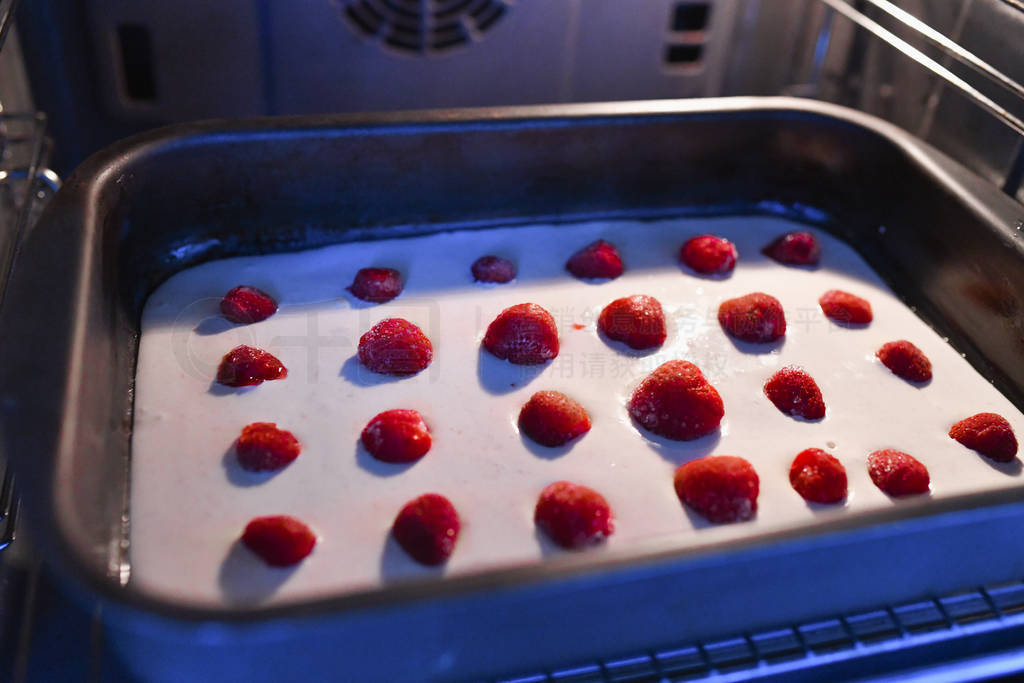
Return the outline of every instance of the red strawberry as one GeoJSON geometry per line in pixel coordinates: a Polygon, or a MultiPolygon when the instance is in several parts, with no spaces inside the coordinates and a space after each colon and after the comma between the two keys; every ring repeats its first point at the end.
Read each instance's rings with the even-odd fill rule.
{"type": "Polygon", "coordinates": [[[630,415],[645,429],[667,438],[677,440],[692,440],[708,434],[717,429],[724,414],[724,407],[721,397],[695,364],[674,359],[663,364],[641,382],[632,395],[628,407],[630,415]]]}
{"type": "Polygon", "coordinates": [[[870,302],[847,292],[839,290],[829,290],[819,298],[819,304],[826,317],[838,323],[847,324],[868,324],[874,319],[870,302]]]}
{"type": "Polygon", "coordinates": [[[1013,460],[1017,452],[1017,443],[1014,432],[1006,419],[996,413],[979,413],[958,422],[951,427],[949,436],[964,445],[997,462],[1008,462],[1013,460]]]}
{"type": "Polygon", "coordinates": [[[600,542],[614,532],[614,518],[608,503],[601,494],[587,487],[565,481],[559,481],[549,485],[541,492],[535,510],[534,518],[536,525],[561,547],[568,549],[577,549],[600,542]]]}
{"type": "Polygon", "coordinates": [[[813,420],[823,418],[826,410],[820,389],[812,377],[804,371],[797,367],[792,366],[783,368],[774,374],[764,385],[764,393],[780,411],[788,415],[793,415],[813,420]]]}
{"type": "Polygon", "coordinates": [[[653,297],[642,295],[635,295],[614,300],[603,309],[598,320],[598,326],[607,337],[613,340],[623,342],[633,349],[647,349],[659,346],[664,342],[667,336],[665,318],[660,302],[653,297]]]}
{"type": "Polygon", "coordinates": [[[516,268],[512,261],[492,255],[487,255],[479,258],[471,265],[471,271],[475,281],[490,283],[507,283],[516,277],[516,268]]]}
{"type": "Polygon", "coordinates": [[[287,370],[275,356],[260,349],[244,345],[240,345],[231,350],[223,358],[218,368],[216,381],[221,384],[234,387],[251,386],[258,385],[265,381],[287,378],[287,370]]]}
{"type": "Polygon", "coordinates": [[[743,341],[759,343],[769,343],[783,337],[786,331],[786,320],[781,304],[775,297],[759,292],[749,294],[722,302],[718,314],[718,320],[727,333],[743,341]]]}
{"type": "Polygon", "coordinates": [[[301,445],[291,432],[277,428],[275,423],[257,422],[244,427],[236,445],[236,451],[240,466],[249,471],[267,471],[280,469],[295,460],[301,452],[301,445]]]}
{"type": "Polygon", "coordinates": [[[483,340],[483,347],[496,357],[520,365],[532,365],[541,364],[556,357],[559,351],[559,342],[555,321],[548,311],[536,304],[530,303],[523,303],[504,309],[489,326],[483,340]]]}
{"type": "Polygon", "coordinates": [[[884,492],[895,497],[926,493],[929,489],[930,480],[927,468],[920,462],[906,453],[891,449],[885,449],[872,452],[868,458],[868,469],[870,477],[876,486],[884,492]]]}
{"type": "Polygon", "coordinates": [[[520,430],[534,441],[544,446],[553,447],[561,446],[590,430],[591,422],[586,410],[576,401],[562,393],[553,391],[542,391],[534,394],[522,408],[518,420],[520,430]]]}
{"type": "Polygon", "coordinates": [[[409,321],[398,318],[389,318],[379,322],[361,337],[358,346],[358,355],[361,363],[371,371],[383,374],[402,376],[415,374],[426,368],[431,362],[433,353],[432,344],[419,327],[409,321]]]}
{"type": "Polygon", "coordinates": [[[273,315],[278,309],[276,301],[268,294],[256,288],[247,286],[237,286],[229,291],[220,302],[220,309],[225,318],[232,322],[245,324],[259,322],[273,315]]]}
{"type": "Polygon", "coordinates": [[[404,286],[400,273],[396,270],[388,268],[365,268],[359,270],[355,276],[353,282],[347,289],[356,297],[362,300],[375,303],[382,303],[392,300],[400,294],[404,286]]]}
{"type": "Polygon", "coordinates": [[[732,271],[737,259],[737,251],[735,245],[726,239],[712,235],[700,235],[689,240],[682,246],[679,257],[681,261],[695,271],[702,274],[713,274],[726,273],[732,271]]]}
{"type": "Polygon", "coordinates": [[[566,264],[566,269],[577,278],[586,279],[608,278],[613,279],[621,275],[624,269],[622,260],[615,246],[604,240],[598,240],[583,248],[572,255],[566,264]]]}
{"type": "Polygon", "coordinates": [[[674,488],[680,500],[713,523],[726,523],[749,520],[756,514],[759,489],[759,478],[751,464],[742,457],[724,456],[706,456],[679,466],[674,477],[674,488]]]}
{"type": "Polygon", "coordinates": [[[926,382],[932,378],[931,362],[920,349],[905,339],[885,344],[877,351],[876,355],[886,367],[898,376],[909,381],[918,382],[926,382]]]}
{"type": "Polygon", "coordinates": [[[362,432],[361,441],[371,455],[381,461],[393,463],[408,463],[418,460],[428,452],[432,444],[431,436],[427,426],[418,412],[410,409],[393,409],[378,414],[368,423],[362,432]]]}
{"type": "Polygon", "coordinates": [[[443,496],[435,493],[427,493],[405,504],[398,514],[393,524],[392,530],[395,540],[413,559],[423,565],[434,566],[444,563],[452,554],[460,532],[461,524],[457,511],[449,500],[443,496]]]}
{"type": "Polygon", "coordinates": [[[784,234],[762,249],[762,253],[776,261],[783,264],[812,266],[818,264],[821,254],[821,247],[814,235],[807,231],[798,231],[784,234]]]}
{"type": "Polygon", "coordinates": [[[840,461],[823,450],[811,447],[799,453],[794,459],[790,469],[789,477],[792,487],[801,497],[810,502],[826,504],[841,502],[847,495],[847,477],[845,469],[840,461]]]}
{"type": "Polygon", "coordinates": [[[255,518],[248,523],[241,538],[243,544],[260,557],[269,565],[277,567],[285,567],[297,564],[311,552],[316,542],[316,537],[309,527],[298,519],[281,515],[255,518]]]}

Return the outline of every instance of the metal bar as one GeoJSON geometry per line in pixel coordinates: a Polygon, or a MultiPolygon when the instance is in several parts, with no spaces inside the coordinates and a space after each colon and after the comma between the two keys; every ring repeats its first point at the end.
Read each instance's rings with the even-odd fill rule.
{"type": "Polygon", "coordinates": [[[1015,160],[1006,176],[1002,189],[1008,195],[1015,197],[1024,182],[1024,140],[1022,140],[1018,148],[1015,160]]]}
{"type": "Polygon", "coordinates": [[[932,601],[941,615],[945,622],[946,629],[953,629],[957,628],[957,624],[951,617],[949,613],[942,603],[940,599],[936,598],[932,598],[932,601]]]}
{"type": "Polygon", "coordinates": [[[27,587],[25,591],[21,617],[19,623],[21,624],[11,677],[12,683],[22,683],[26,681],[32,638],[34,632],[37,612],[36,607],[36,596],[39,582],[40,566],[40,561],[36,559],[28,570],[27,587]]]}
{"type": "Polygon", "coordinates": [[[3,47],[8,31],[13,23],[13,19],[19,0],[0,0],[0,50],[3,47]]]}
{"type": "Polygon", "coordinates": [[[15,497],[12,499],[10,508],[6,513],[6,517],[0,530],[0,551],[3,551],[13,543],[17,536],[17,522],[20,505],[20,500],[15,497]]]}
{"type": "Polygon", "coordinates": [[[1018,83],[945,35],[906,11],[898,7],[888,0],[864,0],[871,5],[888,14],[941,48],[947,55],[968,66],[994,83],[1024,100],[1024,86],[1018,83]]]}
{"type": "Polygon", "coordinates": [[[996,620],[1001,620],[1005,616],[1002,611],[998,606],[993,598],[985,587],[983,585],[977,589],[982,596],[994,615],[996,620]]]}
{"type": "Polygon", "coordinates": [[[15,233],[12,238],[12,247],[6,251],[4,262],[0,264],[0,305],[5,300],[7,285],[13,269],[13,264],[27,228],[26,224],[34,201],[35,181],[43,164],[43,155],[46,124],[46,117],[42,114],[36,114],[35,142],[32,149],[27,173],[28,183],[26,195],[17,211],[15,219],[15,233]]]}
{"type": "MultiPolygon", "coordinates": [[[[935,80],[929,90],[929,94],[923,109],[923,114],[917,130],[918,138],[927,139],[932,127],[944,87],[943,81],[935,80]]],[[[959,41],[962,36],[967,19],[973,6],[974,0],[963,0],[951,35],[953,39],[959,41]]],[[[947,54],[942,64],[948,68],[952,57],[947,54]]]]}
{"type": "Polygon", "coordinates": [[[833,22],[835,13],[832,11],[827,11],[821,23],[815,45],[813,59],[809,75],[808,82],[812,84],[817,88],[820,88],[820,80],[823,72],[824,64],[828,51],[831,40],[833,22]]]}
{"type": "Polygon", "coordinates": [[[901,52],[957,89],[1018,133],[1024,136],[1024,122],[945,67],[884,27],[859,12],[842,0],[818,0],[901,52]]]}
{"type": "Polygon", "coordinates": [[[0,551],[4,550],[15,540],[19,503],[14,488],[14,475],[12,469],[4,464],[2,483],[0,487],[0,551]]]}
{"type": "MultiPolygon", "coordinates": [[[[864,110],[864,84],[867,80],[865,74],[868,52],[868,42],[871,37],[862,31],[855,30],[847,50],[846,63],[837,96],[837,103],[856,109],[864,110]]],[[[862,7],[856,7],[857,11],[861,11],[862,7]]]]}
{"type": "Polygon", "coordinates": [[[13,473],[10,467],[4,467],[4,472],[0,486],[0,521],[3,521],[7,516],[10,510],[10,505],[13,498],[13,473]]]}
{"type": "MultiPolygon", "coordinates": [[[[804,36],[809,32],[810,12],[812,5],[810,1],[805,4],[805,11],[799,13],[798,23],[793,35],[796,39],[794,44],[800,46],[805,45],[804,36]]],[[[797,82],[798,78],[797,72],[801,60],[802,50],[794,50],[791,53],[789,63],[786,71],[785,84],[791,84],[797,82]]]]}
{"type": "Polygon", "coordinates": [[[102,603],[97,603],[93,610],[89,636],[90,640],[89,659],[87,666],[88,675],[86,680],[90,683],[103,683],[103,667],[105,643],[102,603]]]}

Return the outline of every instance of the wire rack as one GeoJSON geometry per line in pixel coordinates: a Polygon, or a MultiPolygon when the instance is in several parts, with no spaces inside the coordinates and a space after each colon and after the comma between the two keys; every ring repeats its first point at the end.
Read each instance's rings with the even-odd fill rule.
{"type": "Polygon", "coordinates": [[[18,4],[18,0],[0,0],[0,50],[2,48],[7,36],[7,34],[13,23],[13,16],[18,4]]]}
{"type": "MultiPolygon", "coordinates": [[[[799,37],[790,70],[786,93],[838,102],[892,120],[1000,186],[1006,194],[1024,202],[1024,84],[958,42],[970,20],[993,35],[1024,35],[1024,3],[1020,0],[951,0],[941,6],[951,14],[951,21],[941,30],[889,0],[808,0],[799,30],[799,37]],[[957,97],[989,116],[989,122],[958,113],[952,136],[935,130],[936,113],[957,97]],[[871,74],[865,65],[872,57],[887,64],[888,74],[871,74]],[[920,98],[913,92],[918,84],[926,84],[920,98]],[[981,150],[994,139],[999,150],[981,150]],[[1006,25],[995,25],[999,16],[1011,19],[1006,25]],[[893,112],[892,101],[898,101],[900,112],[893,112]],[[989,132],[989,126],[1003,130],[989,132]]],[[[1020,72],[1019,64],[1013,64],[1015,74],[1020,72]]]]}
{"type": "Polygon", "coordinates": [[[694,642],[614,658],[498,679],[500,683],[659,683],[700,680],[741,681],[813,676],[815,680],[842,680],[902,669],[900,680],[931,679],[962,680],[1014,673],[1024,668],[1024,654],[991,653],[993,646],[1018,647],[1024,633],[1024,583],[1015,582],[847,615],[838,615],[792,626],[700,642],[694,642]]]}
{"type": "MultiPolygon", "coordinates": [[[[34,223],[46,201],[59,187],[60,181],[56,174],[46,167],[50,156],[51,144],[46,135],[46,117],[39,113],[8,113],[0,100],[0,304],[16,255],[17,247],[25,232],[34,223]]],[[[19,501],[14,488],[14,477],[0,453],[0,550],[4,550],[13,542],[16,530],[19,501]]],[[[0,51],[2,51],[11,27],[18,0],[0,0],[0,51]]]]}

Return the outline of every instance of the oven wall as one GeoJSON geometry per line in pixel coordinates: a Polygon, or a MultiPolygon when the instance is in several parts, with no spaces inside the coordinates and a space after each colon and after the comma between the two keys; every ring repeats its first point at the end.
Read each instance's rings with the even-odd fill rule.
{"type": "MultiPolygon", "coordinates": [[[[40,107],[51,112],[65,168],[111,140],[144,128],[191,119],[242,116],[711,96],[723,94],[727,68],[736,50],[733,40],[738,17],[750,0],[317,0],[296,3],[284,0],[179,0],[171,4],[153,0],[36,0],[21,5],[19,20],[26,38],[26,55],[40,107]]],[[[770,0],[771,9],[754,11],[755,22],[771,20],[796,30],[790,18],[803,7],[803,0],[770,0]]],[[[754,62],[778,62],[778,54],[752,56],[754,62]]]]}
{"type": "MultiPolygon", "coordinates": [[[[378,0],[179,0],[171,4],[154,0],[35,0],[21,4],[19,21],[37,106],[50,114],[61,168],[65,172],[94,150],[135,131],[178,121],[220,117],[735,95],[789,94],[828,100],[880,115],[929,141],[999,185],[1020,159],[1021,137],[896,50],[827,9],[820,0],[378,0]]],[[[1024,13],[1016,0],[899,0],[895,3],[1022,83],[1024,78],[1024,13]]],[[[972,74],[862,0],[851,4],[972,82],[1015,114],[1024,117],[1024,104],[972,74]]]]}

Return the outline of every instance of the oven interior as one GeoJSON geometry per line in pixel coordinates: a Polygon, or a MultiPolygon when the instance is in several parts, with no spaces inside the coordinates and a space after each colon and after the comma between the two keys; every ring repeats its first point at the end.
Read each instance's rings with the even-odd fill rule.
{"type": "MultiPolygon", "coordinates": [[[[990,190],[1024,201],[1024,46],[1013,37],[1024,30],[1024,10],[1016,0],[980,0],[944,3],[856,0],[652,2],[639,9],[624,2],[393,2],[358,0],[304,5],[238,0],[212,9],[199,0],[170,8],[153,3],[43,1],[17,5],[9,0],[0,4],[7,39],[0,57],[3,153],[0,273],[6,283],[16,249],[61,181],[51,167],[65,175],[96,150],[124,136],[157,126],[202,118],[389,111],[402,109],[783,94],[845,105],[889,121],[973,171],[990,190]]],[[[756,632],[689,634],[676,648],[553,658],[536,668],[495,670],[492,675],[536,676],[536,680],[642,680],[786,674],[804,670],[851,677],[866,667],[908,669],[933,661],[999,651],[1018,641],[1024,625],[1015,615],[1024,608],[1024,584],[1015,581],[992,586],[979,582],[923,599],[879,601],[877,608],[852,614],[829,614],[756,632]]],[[[84,604],[46,597],[54,582],[18,523],[17,473],[6,470],[0,495],[6,611],[0,664],[20,677],[88,671],[105,680],[133,679],[103,638],[108,628],[100,603],[84,604]],[[76,642],[66,656],[48,660],[39,653],[60,637],[76,642]]],[[[863,189],[806,169],[769,193],[798,206],[805,190],[822,209],[863,206],[863,189]],[[819,205],[821,196],[836,200],[833,207],[819,205]]],[[[1019,353],[989,338],[992,348],[977,350],[978,339],[961,343],[1020,406],[1019,353]]],[[[981,268],[987,257],[958,225],[956,200],[933,195],[926,214],[912,214],[950,231],[948,246],[981,268]]],[[[378,228],[385,222],[401,224],[379,183],[363,182],[353,199],[363,207],[359,227],[378,228]]],[[[943,319],[960,303],[946,285],[913,272],[914,251],[899,255],[904,286],[930,288],[921,305],[944,307],[943,319]]],[[[660,190],[675,182],[701,183],[648,168],[635,208],[653,209],[660,190]]],[[[888,194],[887,207],[899,206],[898,196],[929,195],[924,183],[903,177],[881,179],[872,192],[888,194]]],[[[758,196],[720,178],[695,194],[705,206],[758,196]]],[[[201,188],[231,187],[230,169],[209,158],[192,168],[201,188]]],[[[517,195],[518,217],[552,215],[543,195],[517,195]]],[[[426,194],[396,198],[409,223],[432,208],[426,194]]],[[[996,298],[996,315],[1021,329],[1021,315],[1012,295],[996,298]]],[[[856,230],[846,237],[878,261],[893,257],[856,230]]],[[[753,128],[732,153],[770,155],[753,128]]],[[[566,217],[622,210],[594,199],[564,212],[566,217]]],[[[1005,208],[999,220],[1009,232],[1022,229],[1024,209],[1005,208]]],[[[823,143],[815,159],[843,166],[842,147],[823,143]]],[[[513,219],[462,205],[467,220],[486,222],[513,219]]],[[[253,192],[270,191],[281,180],[268,167],[253,192]]],[[[123,276],[153,284],[166,274],[155,270],[123,276]]],[[[131,244],[131,249],[169,249],[175,238],[169,232],[161,245],[131,244]]],[[[878,223],[878,215],[846,216],[848,225],[878,223]]],[[[1008,283],[1020,272],[1011,254],[1003,265],[1008,283]]],[[[1012,658],[999,657],[993,671],[1016,671],[1012,658]]],[[[266,243],[294,238],[266,227],[266,243]]],[[[155,188],[173,178],[141,178],[155,188]]],[[[512,135],[505,153],[514,156],[517,142],[512,135]]],[[[529,187],[531,175],[525,170],[518,187],[529,187]]],[[[874,163],[891,162],[880,149],[874,163]]],[[[370,169],[382,180],[388,168],[370,169]]]]}

